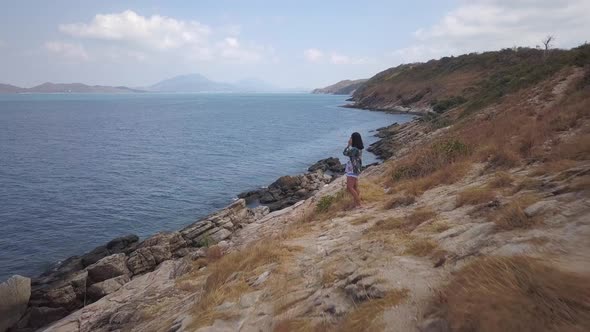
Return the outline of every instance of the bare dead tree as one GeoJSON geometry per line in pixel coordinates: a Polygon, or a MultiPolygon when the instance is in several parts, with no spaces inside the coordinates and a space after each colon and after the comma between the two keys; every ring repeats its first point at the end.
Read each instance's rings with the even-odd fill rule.
{"type": "Polygon", "coordinates": [[[550,48],[553,45],[551,44],[555,39],[556,38],[552,35],[549,35],[543,39],[542,42],[545,48],[545,52],[547,52],[550,48]]]}
{"type": "Polygon", "coordinates": [[[556,38],[552,35],[549,35],[542,40],[542,44],[544,45],[543,56],[543,60],[546,60],[547,55],[552,45],[552,43],[555,39],[556,38]]]}

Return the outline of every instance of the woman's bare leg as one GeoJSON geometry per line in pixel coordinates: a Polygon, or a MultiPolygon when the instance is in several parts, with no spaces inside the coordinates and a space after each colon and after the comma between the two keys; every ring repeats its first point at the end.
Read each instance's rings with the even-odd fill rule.
{"type": "Polygon", "coordinates": [[[357,191],[355,189],[356,184],[357,180],[356,178],[347,176],[347,189],[351,194],[352,195],[355,202],[355,206],[358,207],[362,206],[361,205],[360,198],[357,191]]]}
{"type": "Polygon", "coordinates": [[[354,187],[355,191],[356,191],[359,198],[359,205],[362,200],[360,191],[358,185],[359,179],[357,178],[355,178],[354,187]]]}

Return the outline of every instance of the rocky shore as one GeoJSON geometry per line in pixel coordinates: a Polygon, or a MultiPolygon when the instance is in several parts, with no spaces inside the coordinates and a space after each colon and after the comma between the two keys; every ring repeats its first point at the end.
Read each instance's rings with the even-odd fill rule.
{"type": "Polygon", "coordinates": [[[75,311],[119,290],[125,285],[155,270],[165,262],[172,261],[188,266],[190,262],[205,256],[205,248],[215,244],[222,248],[232,247],[231,238],[235,231],[250,223],[260,219],[272,211],[283,209],[311,196],[344,172],[344,167],[337,158],[331,157],[320,161],[309,167],[308,173],[281,177],[267,187],[239,194],[239,199],[223,209],[198,220],[183,229],[173,232],[160,232],[140,242],[139,236],[132,234],[116,238],[80,256],[73,256],[63,261],[59,266],[32,279],[15,276],[0,285],[0,331],[34,331],[66,316],[75,311]]]}

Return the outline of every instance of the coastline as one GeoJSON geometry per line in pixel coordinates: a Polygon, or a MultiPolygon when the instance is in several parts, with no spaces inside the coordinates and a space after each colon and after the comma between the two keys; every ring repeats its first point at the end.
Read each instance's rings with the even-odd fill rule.
{"type": "MultiPolygon", "coordinates": [[[[323,187],[339,178],[343,173],[343,167],[337,158],[327,158],[319,161],[309,167],[307,173],[282,176],[270,185],[253,191],[239,194],[237,199],[227,206],[217,210],[176,231],[166,232],[161,231],[140,240],[137,235],[130,234],[116,238],[81,255],[74,255],[54,264],[52,268],[31,279],[31,295],[27,310],[39,314],[41,318],[29,319],[43,323],[35,328],[45,326],[117,290],[134,278],[153,271],[162,263],[170,260],[186,258],[194,260],[204,256],[206,247],[216,244],[223,248],[230,247],[232,235],[244,225],[258,220],[271,213],[288,210],[320,191],[323,187]],[[248,200],[253,192],[257,192],[255,197],[261,204],[250,208],[248,200]],[[264,197],[265,194],[270,194],[273,198],[264,197]]],[[[377,144],[383,140],[379,131],[390,126],[371,130],[379,139],[370,146],[377,144]]],[[[376,151],[374,153],[378,159],[384,159],[383,155],[376,151]]]]}

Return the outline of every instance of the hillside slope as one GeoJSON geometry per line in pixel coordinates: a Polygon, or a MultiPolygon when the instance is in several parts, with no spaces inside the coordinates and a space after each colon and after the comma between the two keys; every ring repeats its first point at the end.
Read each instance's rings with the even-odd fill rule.
{"type": "Polygon", "coordinates": [[[590,56],[590,45],[584,45],[571,50],[552,50],[546,53],[540,50],[527,48],[507,49],[479,54],[474,53],[453,57],[444,57],[439,60],[432,60],[425,63],[407,64],[385,70],[377,74],[356,90],[352,97],[353,101],[352,107],[392,111],[426,113],[433,111],[441,113],[454,106],[464,104],[470,109],[480,108],[493,102],[505,95],[536,84],[565,67],[573,65],[584,65],[590,56]]]}
{"type": "MultiPolygon", "coordinates": [[[[263,209],[251,210],[240,200],[224,210],[179,232],[155,235],[134,246],[140,253],[127,257],[124,251],[104,258],[89,267],[90,273],[112,272],[113,260],[134,262],[133,267],[150,267],[129,279],[123,266],[117,277],[92,284],[88,289],[105,296],[49,326],[45,331],[337,331],[585,331],[590,330],[590,284],[590,153],[590,58],[578,58],[528,85],[522,85],[484,102],[474,99],[451,106],[437,116],[425,116],[407,124],[387,126],[380,131],[383,140],[377,147],[390,157],[383,164],[365,169],[359,181],[364,207],[352,210],[352,201],[346,192],[344,177],[321,188],[314,196],[285,209],[266,214],[263,209]],[[219,229],[209,237],[205,230],[213,223],[223,229],[224,239],[215,244],[219,229]],[[188,234],[193,241],[185,243],[181,237],[188,234]]],[[[96,282],[82,273],[58,285],[46,298],[34,300],[59,302],[85,294],[86,281],[96,282]]],[[[527,80],[510,72],[501,82],[527,80]]],[[[38,312],[30,311],[21,322],[25,326],[38,312]]],[[[56,314],[56,308],[43,308],[44,312],[56,314]]],[[[371,86],[378,92],[388,84],[371,86]]],[[[431,82],[417,82],[417,90],[431,82]]]]}
{"type": "Polygon", "coordinates": [[[360,79],[356,80],[343,80],[336,83],[332,85],[322,88],[315,89],[311,92],[314,94],[326,94],[347,95],[352,94],[357,89],[367,81],[367,79],[360,79]]]}

